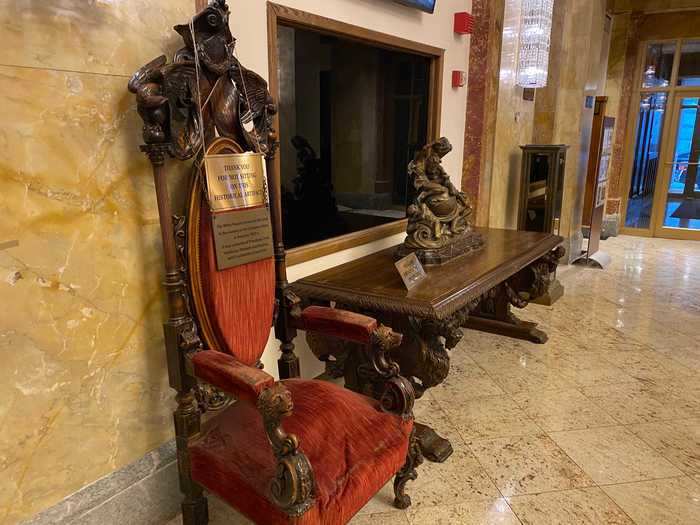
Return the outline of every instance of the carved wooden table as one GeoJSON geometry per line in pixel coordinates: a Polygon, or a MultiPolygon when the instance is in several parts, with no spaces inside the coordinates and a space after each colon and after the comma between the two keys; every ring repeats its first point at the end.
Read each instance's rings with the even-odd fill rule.
{"type": "MultiPolygon", "coordinates": [[[[392,356],[400,364],[402,375],[412,380],[418,398],[429,388],[437,385],[445,379],[449,370],[449,349],[454,348],[463,336],[462,326],[542,343],[548,338],[534,323],[521,321],[511,311],[511,305],[522,309],[530,301],[546,293],[555,271],[557,261],[564,253],[559,236],[546,233],[476,228],[486,238],[486,245],[481,251],[440,266],[426,267],[428,278],[410,291],[406,290],[394,265],[395,246],[301,279],[291,285],[292,290],[307,302],[335,302],[345,308],[370,314],[404,335],[403,342],[392,356]]],[[[326,339],[308,338],[311,348],[318,357],[326,361],[328,374],[338,377],[344,376],[348,388],[368,393],[370,389],[363,379],[363,363],[358,361],[361,354],[347,344],[326,339]]],[[[443,462],[452,452],[451,444],[425,425],[416,424],[422,451],[429,460],[443,462]]]]}

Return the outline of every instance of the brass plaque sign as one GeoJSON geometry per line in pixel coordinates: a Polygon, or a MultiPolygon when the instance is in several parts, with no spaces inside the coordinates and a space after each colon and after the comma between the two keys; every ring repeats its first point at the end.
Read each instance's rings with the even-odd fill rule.
{"type": "Polygon", "coordinates": [[[394,263],[407,289],[410,290],[417,285],[427,277],[427,275],[420,261],[414,252],[409,254],[394,263]]]}
{"type": "Polygon", "coordinates": [[[266,204],[266,191],[265,186],[266,176],[264,159],[262,154],[249,152],[250,153],[234,154],[208,155],[204,158],[209,204],[213,212],[259,206],[266,204]]]}
{"type": "Polygon", "coordinates": [[[217,213],[212,216],[212,220],[217,266],[218,271],[267,258],[273,256],[272,234],[269,209],[265,206],[261,207],[217,213]]]}

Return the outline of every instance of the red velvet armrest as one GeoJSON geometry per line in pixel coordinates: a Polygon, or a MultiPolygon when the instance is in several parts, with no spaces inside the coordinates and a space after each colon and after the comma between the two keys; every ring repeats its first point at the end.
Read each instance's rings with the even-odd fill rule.
{"type": "Polygon", "coordinates": [[[217,351],[208,350],[198,352],[193,356],[192,361],[195,375],[210,384],[234,396],[238,399],[255,402],[262,391],[276,383],[274,378],[262,370],[243,364],[231,355],[217,351]]]}
{"type": "Polygon", "coordinates": [[[370,317],[360,314],[334,308],[318,306],[309,306],[302,311],[301,318],[301,329],[360,343],[365,344],[370,343],[371,336],[378,327],[377,321],[370,317]]]}

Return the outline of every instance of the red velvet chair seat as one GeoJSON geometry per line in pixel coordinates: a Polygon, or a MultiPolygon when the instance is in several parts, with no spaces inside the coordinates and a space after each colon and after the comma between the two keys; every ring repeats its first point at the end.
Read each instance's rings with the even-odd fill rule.
{"type": "Polygon", "coordinates": [[[406,459],[409,436],[413,423],[378,410],[376,401],[328,382],[313,380],[290,379],[281,382],[290,390],[294,406],[293,415],[283,420],[284,431],[298,436],[301,450],[308,458],[315,476],[315,505],[299,518],[291,519],[275,507],[267,498],[270,482],[274,476],[276,462],[264,430],[259,412],[252,403],[237,402],[207,423],[200,438],[190,445],[192,477],[207,489],[226,501],[259,524],[297,523],[302,524],[345,524],[401,468],[406,459]]]}

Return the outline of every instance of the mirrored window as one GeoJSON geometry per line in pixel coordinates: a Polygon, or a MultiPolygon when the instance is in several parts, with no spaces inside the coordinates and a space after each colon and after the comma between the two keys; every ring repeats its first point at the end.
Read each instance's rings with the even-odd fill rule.
{"type": "Polygon", "coordinates": [[[426,57],[388,49],[299,28],[278,26],[278,55],[281,181],[285,247],[292,248],[399,220],[406,216],[406,202],[412,197],[407,178],[407,166],[417,150],[426,144],[428,124],[428,104],[430,77],[430,60],[426,57]]]}
{"type": "Polygon", "coordinates": [[[642,88],[652,88],[665,87],[669,85],[671,79],[676,45],[675,43],[651,43],[647,47],[642,75],[642,88]]]}
{"type": "Polygon", "coordinates": [[[680,58],[677,85],[681,86],[700,86],[700,40],[684,41],[681,46],[681,54],[680,58]]]}

